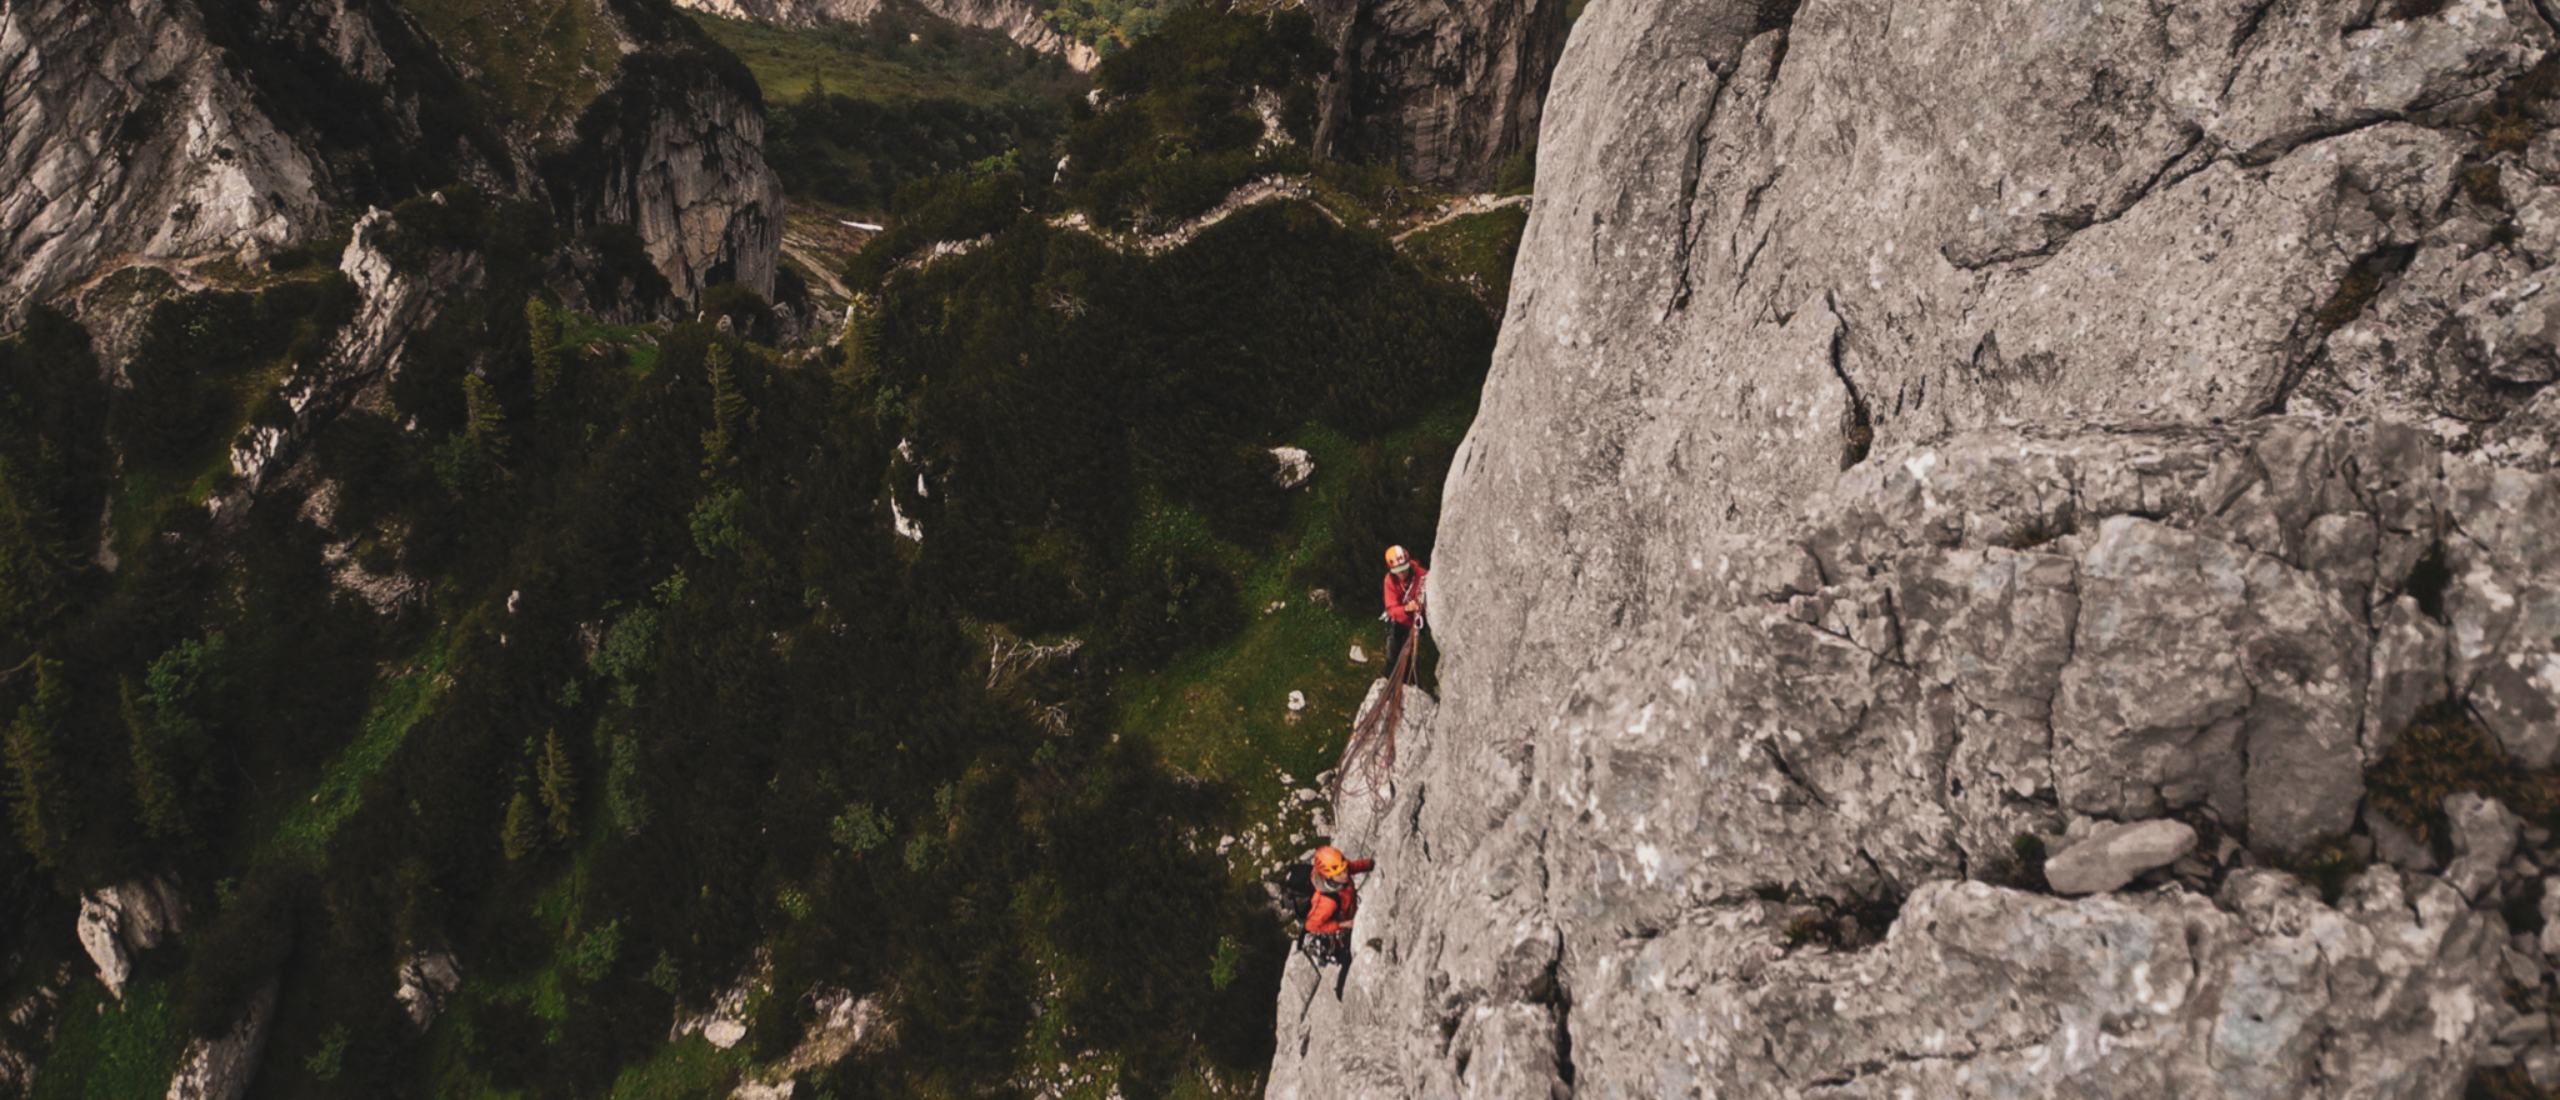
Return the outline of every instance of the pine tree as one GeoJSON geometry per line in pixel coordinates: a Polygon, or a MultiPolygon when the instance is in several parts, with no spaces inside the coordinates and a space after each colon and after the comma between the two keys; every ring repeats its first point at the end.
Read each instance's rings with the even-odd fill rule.
{"type": "Polygon", "coordinates": [[[59,536],[57,518],[4,456],[0,456],[0,648],[29,644],[63,607],[72,573],[77,569],[59,536]]]}
{"type": "Polygon", "coordinates": [[[502,828],[502,851],[509,861],[519,860],[531,854],[542,841],[542,825],[533,799],[520,789],[514,795],[507,808],[502,828]]]}
{"type": "Polygon", "coordinates": [[[67,693],[57,674],[59,663],[38,657],[33,660],[34,690],[5,733],[5,754],[10,773],[11,816],[22,846],[42,867],[57,867],[75,824],[70,790],[59,757],[60,724],[68,708],[67,693]]]}
{"type": "Polygon", "coordinates": [[[533,368],[532,377],[533,394],[537,401],[546,398],[559,382],[564,358],[560,344],[563,328],[559,313],[549,308],[538,298],[528,298],[525,310],[533,368]]]}
{"type": "Polygon", "coordinates": [[[501,463],[506,458],[505,413],[495,396],[494,390],[479,374],[464,375],[463,381],[469,418],[467,432],[484,457],[491,463],[501,463]]]}
{"type": "Polygon", "coordinates": [[[129,677],[119,679],[120,710],[129,734],[133,784],[140,820],[147,836],[159,840],[189,831],[183,802],[158,724],[129,677]]]}
{"type": "Polygon", "coordinates": [[[543,807],[547,810],[551,833],[554,838],[565,841],[571,836],[574,826],[573,812],[576,789],[576,779],[573,767],[558,733],[555,729],[547,735],[543,753],[538,766],[540,796],[543,807]]]}
{"type": "Polygon", "coordinates": [[[201,640],[185,639],[152,662],[139,689],[130,679],[119,680],[120,711],[129,733],[133,783],[141,821],[148,836],[157,839],[186,835],[197,815],[188,798],[191,791],[213,790],[212,771],[201,766],[213,742],[207,714],[226,682],[224,633],[216,632],[201,640]]]}
{"type": "Polygon", "coordinates": [[[707,353],[705,361],[713,394],[712,406],[713,426],[702,434],[704,453],[702,475],[707,481],[720,481],[726,467],[734,462],[733,451],[736,431],[747,410],[747,400],[737,389],[726,346],[715,342],[707,353]]]}

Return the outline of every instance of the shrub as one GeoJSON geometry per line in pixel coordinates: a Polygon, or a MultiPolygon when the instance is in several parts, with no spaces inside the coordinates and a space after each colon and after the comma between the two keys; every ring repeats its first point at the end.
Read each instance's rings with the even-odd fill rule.
{"type": "Polygon", "coordinates": [[[856,854],[868,852],[886,843],[888,822],[867,803],[853,803],[846,807],[844,812],[830,821],[830,835],[835,843],[856,854]]]}
{"type": "Polygon", "coordinates": [[[1512,153],[1499,168],[1495,186],[1496,194],[1502,196],[1529,194],[1534,190],[1537,146],[1534,137],[1512,153]]]}
{"type": "Polygon", "coordinates": [[[2430,709],[2401,734],[2390,749],[2365,770],[2366,792],[2370,804],[2424,840],[2447,835],[2442,800],[2455,792],[2470,791],[2501,800],[2513,810],[2545,826],[2560,824],[2560,768],[2526,769],[2508,757],[2493,735],[2482,729],[2456,701],[2430,709]]]}
{"type": "Polygon", "coordinates": [[[76,824],[75,794],[62,765],[62,729],[70,699],[60,676],[58,663],[39,657],[32,659],[34,686],[5,731],[5,753],[10,775],[9,798],[13,824],[21,847],[43,867],[59,865],[76,824]]]}

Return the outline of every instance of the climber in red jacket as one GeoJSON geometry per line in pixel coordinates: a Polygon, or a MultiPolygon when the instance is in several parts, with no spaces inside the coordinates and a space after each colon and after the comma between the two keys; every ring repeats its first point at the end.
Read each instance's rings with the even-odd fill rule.
{"type": "Polygon", "coordinates": [[[1310,883],[1315,892],[1303,925],[1307,935],[1334,938],[1339,946],[1345,947],[1358,908],[1357,891],[1352,876],[1374,870],[1374,860],[1349,860],[1337,848],[1327,846],[1316,849],[1311,858],[1310,883]]]}
{"type": "Polygon", "coordinates": [[[1402,650],[1411,640],[1415,627],[1423,622],[1425,602],[1424,585],[1428,570],[1412,559],[1401,546],[1390,546],[1385,554],[1388,570],[1383,583],[1383,596],[1389,627],[1386,667],[1392,677],[1402,650]]]}

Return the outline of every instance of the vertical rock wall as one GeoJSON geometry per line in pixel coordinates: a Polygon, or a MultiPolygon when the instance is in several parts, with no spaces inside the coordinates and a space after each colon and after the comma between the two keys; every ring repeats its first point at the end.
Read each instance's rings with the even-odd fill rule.
{"type": "Polygon", "coordinates": [[[583,112],[571,151],[545,165],[555,205],[578,230],[609,223],[634,225],[658,270],[687,299],[707,285],[735,280],[771,297],[783,225],[784,198],[779,179],[761,157],[764,117],[753,79],[682,58],[661,60],[635,55],[624,60],[619,80],[583,112]]]}
{"type": "Polygon", "coordinates": [[[1487,3],[1480,0],[1315,0],[1308,5],[1325,40],[1338,50],[1336,65],[1325,83],[1315,147],[1332,158],[1392,164],[1411,179],[1470,191],[1490,189],[1505,158],[1536,140],[1548,81],[1565,33],[1562,0],[1487,3]]]}
{"type": "Polygon", "coordinates": [[[2490,800],[2449,800],[2431,848],[2375,808],[2365,776],[2421,712],[2460,715],[2521,767],[2549,764],[2560,741],[2558,397],[2541,318],[2547,206],[2560,207],[2560,138],[2546,137],[2552,28],[2531,5],[2459,0],[2434,9],[2280,0],[2185,7],[1808,1],[1791,11],[1709,0],[1593,4],[1566,49],[1542,127],[1540,187],[1482,411],[1452,470],[1434,570],[1444,695],[1428,729],[1411,733],[1390,800],[1337,810],[1347,848],[1384,859],[1341,992],[1284,991],[1273,1096],[2458,1095],[2475,1068],[2508,1066],[2555,1085],[2551,961],[2531,927],[2560,848],[2490,800]],[[2112,892],[2068,899],[2034,891],[2018,836],[2071,860],[2112,860],[2116,825],[2172,817],[2198,842],[2112,892]]]}
{"type": "Polygon", "coordinates": [[[135,0],[123,4],[25,2],[0,7],[0,312],[20,301],[49,295],[123,257],[160,259],[218,252],[260,253],[307,239],[325,223],[319,169],[301,148],[278,132],[211,50],[189,4],[135,0]]]}
{"type": "Polygon", "coordinates": [[[193,269],[207,260],[259,261],[272,250],[316,242],[363,213],[460,181],[493,196],[533,198],[550,191],[577,230],[607,219],[633,223],[678,294],[690,298],[716,273],[769,293],[782,216],[780,185],[761,157],[762,104],[749,78],[660,3],[597,0],[594,16],[612,27],[626,60],[566,133],[550,133],[536,120],[476,116],[470,103],[497,110],[497,98],[467,89],[462,48],[434,41],[408,12],[388,0],[298,0],[282,4],[201,6],[193,0],[26,0],[0,7],[0,315],[137,263],[166,268],[183,287],[199,284],[193,269]],[[535,147],[556,140],[578,151],[560,167],[538,165],[535,147]]]}
{"type": "MultiPolygon", "coordinates": [[[[1019,0],[916,0],[923,10],[962,25],[999,31],[1019,45],[1040,52],[1058,54],[1079,71],[1090,71],[1100,59],[1092,47],[1058,33],[1045,22],[1039,10],[1019,0]]],[[[866,22],[884,6],[881,0],[676,0],[679,6],[725,17],[798,27],[866,22]]]]}

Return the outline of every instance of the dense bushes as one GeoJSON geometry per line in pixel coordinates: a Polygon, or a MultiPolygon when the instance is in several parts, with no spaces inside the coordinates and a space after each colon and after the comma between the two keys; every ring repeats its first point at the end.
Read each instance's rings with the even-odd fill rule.
{"type": "Polygon", "coordinates": [[[991,169],[1006,163],[1044,169],[1054,157],[1053,145],[1064,127],[1064,108],[1052,104],[1016,102],[987,107],[942,97],[887,104],[819,91],[773,110],[768,127],[767,157],[789,192],[859,209],[885,209],[900,189],[915,181],[983,163],[991,169]]]}
{"type": "Polygon", "coordinates": [[[1066,140],[1068,171],[1062,182],[1076,204],[1105,223],[1151,231],[1207,211],[1240,183],[1270,172],[1308,170],[1315,166],[1303,147],[1312,140],[1317,108],[1311,80],[1331,67],[1331,51],[1316,38],[1311,15],[1293,8],[1265,17],[1201,7],[1180,9],[1167,18],[1161,30],[1103,65],[1095,74],[1099,92],[1114,99],[1111,110],[1077,122],[1066,140]],[[1255,106],[1258,93],[1282,96],[1281,126],[1295,143],[1264,147],[1265,125],[1255,106]]]}
{"type": "MultiPolygon", "coordinates": [[[[882,370],[870,384],[915,411],[897,426],[930,461],[893,482],[901,510],[929,532],[924,567],[943,592],[978,615],[1037,631],[1068,629],[1099,616],[1118,624],[1109,634],[1142,664],[1206,635],[1181,621],[1189,592],[1233,591],[1235,579],[1198,555],[1152,560],[1129,543],[1140,487],[1168,506],[1200,517],[1215,538],[1244,547],[1262,547],[1288,512],[1268,450],[1310,421],[1371,439],[1475,385],[1490,349],[1491,322],[1460,288],[1424,276],[1375,233],[1340,228],[1303,205],[1254,206],[1205,232],[1193,246],[1151,260],[1123,256],[1081,235],[1021,223],[961,258],[938,261],[895,282],[881,306],[882,370]],[[935,486],[931,495],[909,492],[918,473],[935,486]]],[[[1397,538],[1418,546],[1428,540],[1445,454],[1387,471],[1385,458],[1368,459],[1380,488],[1349,490],[1336,542],[1397,538]]],[[[1323,568],[1325,584],[1349,569],[1323,568]]]]}
{"type": "Polygon", "coordinates": [[[358,297],[351,281],[334,272],[317,279],[285,282],[255,294],[209,291],[166,299],[152,307],[138,346],[124,366],[130,387],[118,392],[109,415],[113,433],[130,462],[164,471],[199,464],[223,450],[251,401],[265,396],[279,379],[260,372],[318,367],[329,338],[352,317],[358,297]]]}
{"type": "Polygon", "coordinates": [[[1159,31],[1169,15],[1182,9],[1189,0],[1055,0],[1043,17],[1056,31],[1092,46],[1105,58],[1115,56],[1133,44],[1159,31]]]}

